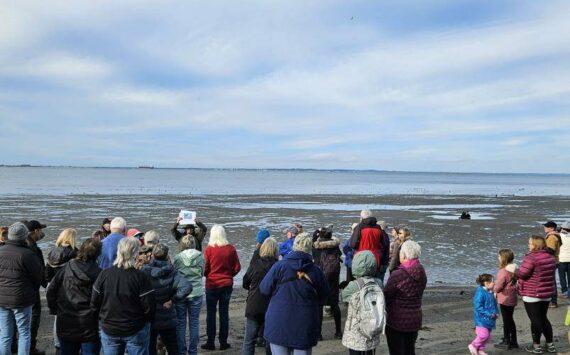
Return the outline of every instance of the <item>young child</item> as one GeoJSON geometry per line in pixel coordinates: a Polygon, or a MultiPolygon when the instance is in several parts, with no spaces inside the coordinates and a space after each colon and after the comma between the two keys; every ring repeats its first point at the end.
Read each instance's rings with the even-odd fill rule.
{"type": "Polygon", "coordinates": [[[471,355],[487,355],[484,351],[485,345],[490,338],[491,332],[495,327],[498,314],[497,304],[494,297],[493,290],[494,284],[492,275],[488,274],[482,274],[477,277],[476,282],[481,286],[477,288],[473,301],[474,309],[474,320],[476,336],[472,343],[467,346],[471,355]]]}
{"type": "Polygon", "coordinates": [[[493,290],[496,295],[496,298],[499,305],[501,314],[503,318],[503,340],[499,343],[495,344],[496,348],[509,350],[518,347],[516,328],[513,316],[514,310],[518,300],[516,289],[516,279],[512,273],[509,272],[504,268],[508,265],[513,263],[514,257],[512,250],[508,249],[501,249],[498,254],[499,270],[496,277],[496,281],[493,290]]]}

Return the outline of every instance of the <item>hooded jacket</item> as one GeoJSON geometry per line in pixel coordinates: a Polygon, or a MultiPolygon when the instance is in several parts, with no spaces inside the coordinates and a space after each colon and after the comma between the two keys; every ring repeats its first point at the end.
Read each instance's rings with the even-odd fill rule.
{"type": "Polygon", "coordinates": [[[382,231],[379,225],[377,225],[377,221],[375,217],[368,217],[370,218],[363,219],[355,228],[350,240],[350,247],[354,248],[357,253],[364,250],[368,250],[372,252],[376,259],[377,268],[379,268],[382,263],[381,257],[383,253],[382,246],[383,242],[382,237],[382,231]]]}
{"type": "Polygon", "coordinates": [[[488,329],[495,329],[496,323],[496,319],[493,318],[493,315],[498,315],[499,313],[495,299],[492,290],[488,290],[481,286],[476,290],[473,300],[474,314],[474,326],[484,327],[488,329]]]}
{"type": "Polygon", "coordinates": [[[65,247],[59,246],[54,248],[49,252],[47,257],[46,272],[46,278],[47,282],[51,282],[57,271],[65,265],[69,261],[77,256],[77,250],[69,246],[65,247]]]}
{"type": "Polygon", "coordinates": [[[248,290],[245,313],[246,318],[262,323],[265,321],[265,313],[267,310],[269,303],[269,297],[268,297],[260,292],[259,287],[260,283],[271,268],[277,261],[277,259],[270,257],[260,257],[251,263],[243,279],[243,288],[248,290]]]}
{"type": "MultiPolygon", "coordinates": [[[[350,302],[351,298],[359,289],[356,280],[349,283],[342,291],[342,301],[349,303],[345,327],[342,340],[342,344],[347,348],[358,351],[369,351],[375,349],[378,345],[380,341],[380,335],[370,339],[363,336],[358,327],[359,320],[356,319],[357,310],[352,308],[350,302]]],[[[373,253],[369,251],[364,251],[357,254],[354,258],[352,264],[352,271],[355,278],[363,278],[366,280],[370,280],[374,279],[377,267],[375,258],[373,253]]]]}
{"type": "Polygon", "coordinates": [[[313,255],[315,264],[320,267],[324,274],[329,286],[329,296],[324,304],[330,305],[333,304],[338,304],[339,292],[339,280],[341,259],[340,242],[336,237],[326,238],[319,237],[314,243],[313,250],[313,255]]]}
{"type": "Polygon", "coordinates": [[[328,287],[323,273],[313,262],[311,255],[300,251],[292,251],[283,259],[275,263],[263,279],[259,287],[262,294],[271,298],[265,317],[265,323],[264,338],[271,343],[296,349],[309,349],[316,345],[320,331],[320,322],[319,318],[320,306],[328,296],[328,287]],[[304,273],[308,278],[303,277],[299,278],[299,272],[304,273]]]}
{"type": "Polygon", "coordinates": [[[62,270],[55,275],[47,289],[46,297],[51,314],[57,315],[56,322],[56,329],[58,337],[70,342],[89,342],[98,340],[99,336],[98,331],[98,314],[91,309],[90,304],[92,293],[92,288],[101,270],[95,262],[87,262],[77,259],[73,259],[63,266],[62,270]]]}
{"type": "Polygon", "coordinates": [[[41,284],[44,279],[43,268],[34,252],[30,250],[25,241],[17,241],[7,240],[4,246],[0,247],[0,307],[11,308],[23,308],[33,305],[37,300],[38,291],[41,284]]]}
{"type": "Polygon", "coordinates": [[[515,270],[515,274],[518,279],[518,289],[520,295],[530,297],[543,299],[551,297],[554,292],[554,281],[556,266],[556,258],[546,250],[536,250],[526,254],[519,268],[515,270]]]}
{"type": "Polygon", "coordinates": [[[167,260],[154,260],[140,269],[150,278],[152,286],[154,290],[156,307],[154,319],[151,326],[155,330],[160,330],[176,328],[177,322],[176,313],[174,305],[169,308],[164,308],[164,303],[171,301],[174,303],[182,301],[189,295],[192,290],[192,286],[167,260]]]}
{"type": "Polygon", "coordinates": [[[204,275],[204,259],[202,253],[195,249],[188,249],[181,252],[175,256],[174,263],[174,268],[183,275],[187,281],[191,283],[192,287],[192,291],[188,296],[188,298],[199,297],[203,296],[204,292],[204,288],[202,283],[202,279],[204,275]]]}
{"type": "Polygon", "coordinates": [[[415,262],[411,263],[409,267],[402,265],[391,273],[385,286],[384,293],[386,301],[387,321],[387,326],[402,332],[414,332],[420,330],[422,323],[422,297],[427,283],[427,279],[425,271],[417,258],[415,262]]]}

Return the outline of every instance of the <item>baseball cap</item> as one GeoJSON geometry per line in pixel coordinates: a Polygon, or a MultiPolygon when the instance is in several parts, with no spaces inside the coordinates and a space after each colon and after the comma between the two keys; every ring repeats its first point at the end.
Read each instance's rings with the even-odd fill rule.
{"type": "Polygon", "coordinates": [[[556,229],[557,228],[557,224],[553,221],[549,221],[543,224],[544,227],[556,229]]]}
{"type": "Polygon", "coordinates": [[[25,224],[29,231],[31,232],[37,229],[43,229],[47,227],[45,224],[42,224],[36,220],[29,220],[31,221],[27,221],[25,224]]]}
{"type": "Polygon", "coordinates": [[[135,228],[132,228],[127,231],[127,237],[133,237],[138,238],[142,236],[143,236],[144,233],[135,228]]]}

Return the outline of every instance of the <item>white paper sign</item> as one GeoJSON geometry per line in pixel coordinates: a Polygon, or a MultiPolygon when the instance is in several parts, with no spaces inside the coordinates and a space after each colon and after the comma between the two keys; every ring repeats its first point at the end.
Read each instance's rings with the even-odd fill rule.
{"type": "Polygon", "coordinates": [[[194,211],[181,210],[179,214],[180,219],[182,220],[178,223],[181,225],[195,224],[196,216],[196,212],[194,211]]]}

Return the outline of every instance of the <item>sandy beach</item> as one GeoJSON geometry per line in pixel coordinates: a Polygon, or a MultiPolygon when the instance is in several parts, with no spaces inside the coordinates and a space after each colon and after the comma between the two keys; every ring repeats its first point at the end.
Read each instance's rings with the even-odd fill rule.
{"type": "MultiPolygon", "coordinates": [[[[419,333],[417,345],[417,354],[468,354],[467,345],[473,340],[474,334],[472,322],[473,316],[472,309],[472,298],[475,288],[467,287],[445,287],[429,287],[424,294],[423,302],[424,320],[422,329],[419,333]]],[[[247,294],[245,290],[235,287],[232,296],[232,300],[230,304],[230,330],[229,341],[233,347],[229,350],[223,351],[199,352],[214,354],[236,354],[240,352],[244,334],[244,320],[245,302],[247,294]]],[[[559,299],[560,306],[555,309],[550,309],[548,315],[553,327],[555,344],[559,353],[569,353],[569,348],[566,335],[569,328],[563,324],[568,303],[567,299],[559,299]]],[[[491,345],[486,349],[489,354],[522,354],[526,353],[522,348],[531,342],[530,324],[520,300],[515,312],[515,317],[519,342],[520,350],[503,351],[496,349],[491,345]]],[[[324,319],[323,332],[324,341],[320,342],[313,350],[313,354],[347,354],[347,349],[342,346],[341,341],[333,338],[334,330],[334,321],[330,317],[324,319]]],[[[49,315],[44,303],[40,332],[38,338],[38,346],[49,354],[55,353],[52,337],[53,316],[49,315]]],[[[206,308],[204,302],[200,319],[200,333],[201,343],[205,343],[205,312],[206,308]]],[[[493,333],[491,343],[498,342],[502,336],[502,322],[499,318],[497,329],[493,333]]],[[[377,354],[388,354],[385,338],[383,338],[377,354]]],[[[346,307],[341,306],[343,317],[343,325],[346,314],[346,307]]],[[[257,348],[255,353],[264,354],[263,348],[257,348]]]]}

